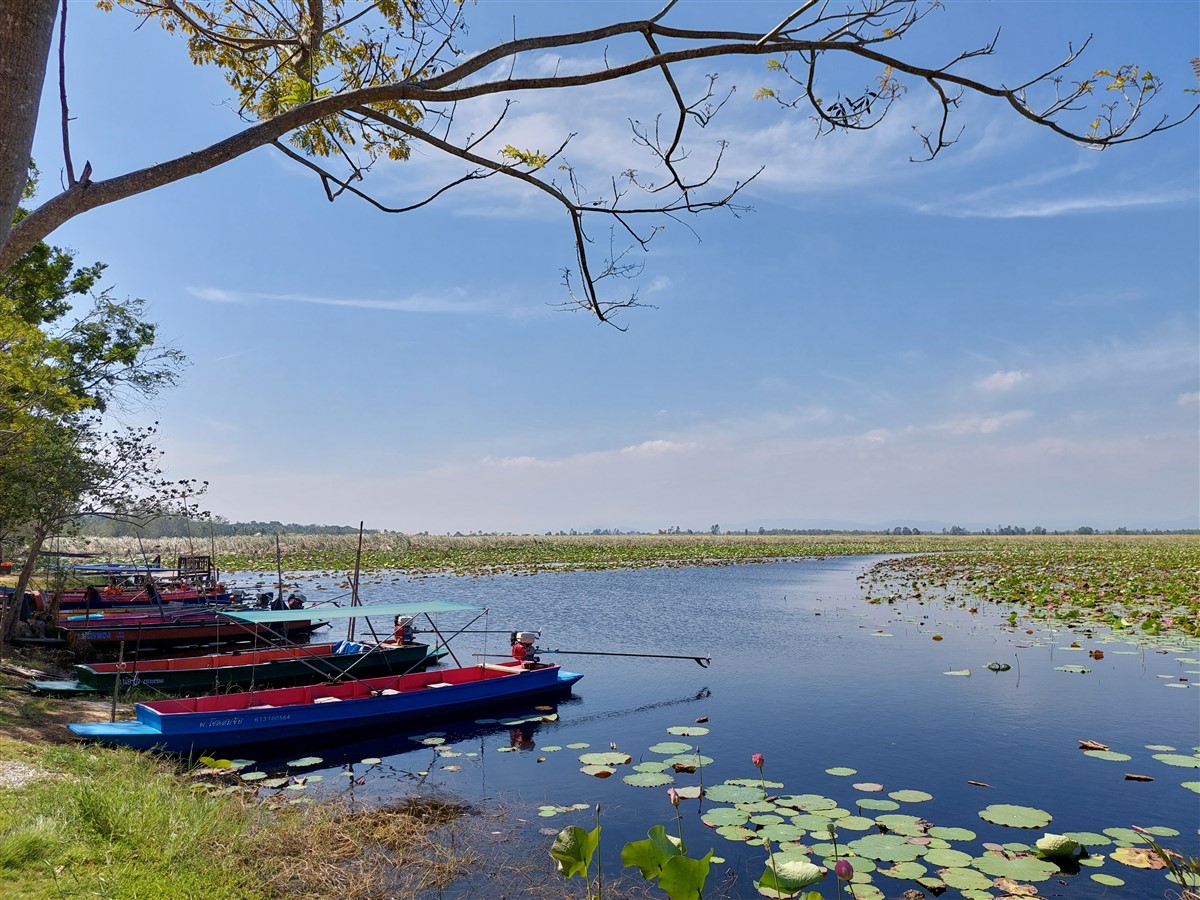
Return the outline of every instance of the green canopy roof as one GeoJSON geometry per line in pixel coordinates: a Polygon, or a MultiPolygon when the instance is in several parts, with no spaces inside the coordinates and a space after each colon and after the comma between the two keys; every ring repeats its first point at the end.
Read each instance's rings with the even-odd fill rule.
{"type": "Polygon", "coordinates": [[[221,613],[230,618],[249,623],[280,623],[315,620],[326,620],[356,618],[371,616],[385,616],[391,618],[399,615],[415,617],[420,614],[440,612],[460,612],[481,611],[483,607],[448,601],[430,601],[424,602],[374,604],[350,607],[312,606],[294,610],[226,610],[221,613]]]}

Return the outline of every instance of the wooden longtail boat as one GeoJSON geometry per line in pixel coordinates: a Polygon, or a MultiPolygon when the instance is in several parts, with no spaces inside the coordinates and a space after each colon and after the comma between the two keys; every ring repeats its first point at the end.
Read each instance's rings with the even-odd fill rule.
{"type": "Polygon", "coordinates": [[[434,649],[423,643],[370,645],[347,641],[278,647],[146,660],[75,665],[75,680],[32,680],[27,683],[35,691],[55,694],[89,692],[111,693],[117,685],[122,690],[142,687],[165,692],[217,692],[244,685],[278,686],[302,683],[313,683],[348,675],[358,678],[403,674],[423,669],[444,657],[446,649],[434,649]]]}
{"type": "Polygon", "coordinates": [[[136,704],[136,721],[70,724],[69,728],[82,738],[140,749],[185,754],[281,740],[323,736],[335,731],[351,731],[374,726],[397,726],[437,717],[457,715],[471,709],[490,708],[512,700],[545,697],[567,692],[583,675],[562,671],[556,664],[525,668],[521,662],[515,661],[376,678],[329,685],[288,687],[211,696],[168,699],[136,704]]]}
{"type": "MultiPolygon", "coordinates": [[[[231,602],[231,595],[218,580],[209,556],[180,556],[175,567],[118,563],[97,563],[69,566],[65,570],[68,575],[86,582],[92,582],[96,590],[89,594],[86,587],[69,588],[59,592],[57,606],[59,611],[84,612],[146,610],[170,606],[225,605],[231,602]]],[[[45,611],[51,606],[51,593],[43,591],[36,595],[38,610],[45,611]]]]}
{"type": "MultiPolygon", "coordinates": [[[[202,697],[188,697],[136,703],[136,721],[71,724],[70,729],[82,738],[140,749],[186,754],[295,739],[322,738],[333,733],[376,727],[398,727],[437,717],[455,716],[473,709],[490,709],[509,701],[549,697],[568,692],[581,675],[538,663],[534,657],[411,674],[371,678],[335,684],[278,688],[202,697]]],[[[481,609],[445,601],[367,606],[327,611],[332,619],[375,615],[398,616],[481,609]]],[[[305,611],[229,611],[228,615],[249,623],[303,616],[305,611]]]]}
{"type": "MultiPolygon", "coordinates": [[[[160,614],[130,614],[64,622],[61,627],[70,643],[85,641],[96,648],[111,649],[123,642],[129,647],[159,647],[203,643],[234,643],[276,637],[286,633],[282,626],[286,611],[272,611],[268,618],[254,622],[234,621],[227,611],[201,610],[160,614]]],[[[286,635],[290,638],[305,636],[329,623],[312,621],[312,612],[306,612],[303,617],[288,617],[286,635]]]]}

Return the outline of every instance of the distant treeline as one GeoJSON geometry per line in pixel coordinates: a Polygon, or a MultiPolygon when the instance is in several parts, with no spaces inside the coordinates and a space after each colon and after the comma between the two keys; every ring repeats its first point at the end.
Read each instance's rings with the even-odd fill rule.
{"type": "MultiPolygon", "coordinates": [[[[89,516],[79,522],[81,536],[108,537],[140,537],[145,538],[176,537],[241,536],[264,534],[314,534],[331,535],[356,534],[359,530],[356,526],[323,525],[256,521],[246,522],[231,522],[219,516],[200,520],[181,517],[162,517],[143,523],[132,523],[100,517],[89,516]]],[[[364,529],[367,534],[378,533],[372,529],[364,529]]]]}

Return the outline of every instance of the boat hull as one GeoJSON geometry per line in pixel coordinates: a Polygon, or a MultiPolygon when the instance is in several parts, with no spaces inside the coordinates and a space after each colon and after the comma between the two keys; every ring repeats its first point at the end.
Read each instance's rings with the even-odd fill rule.
{"type": "Polygon", "coordinates": [[[342,684],[277,689],[199,698],[184,698],[136,704],[137,722],[71,724],[70,729],[82,738],[140,749],[192,755],[233,747],[273,743],[284,740],[323,737],[335,732],[358,732],[373,728],[393,728],[440,717],[450,717],[479,708],[490,709],[507,702],[566,694],[582,676],[551,665],[524,671],[516,662],[361,680],[342,684]]]}
{"type": "Polygon", "coordinates": [[[29,686],[36,691],[48,693],[111,692],[118,687],[122,690],[141,688],[171,692],[221,692],[230,688],[256,684],[261,686],[314,683],[335,678],[349,671],[356,679],[417,671],[435,663],[447,654],[444,649],[432,650],[425,644],[415,643],[355,653],[333,653],[333,645],[303,646],[145,661],[140,663],[77,665],[75,681],[30,681],[29,686]]]}
{"type": "Polygon", "coordinates": [[[94,621],[64,627],[69,643],[85,642],[96,649],[115,649],[121,642],[130,647],[166,647],[200,643],[237,643],[280,636],[294,638],[306,635],[329,623],[308,621],[289,623],[285,629],[267,624],[232,623],[227,621],[191,622],[184,620],[176,622],[151,619],[144,624],[118,623],[110,625],[94,621]]]}

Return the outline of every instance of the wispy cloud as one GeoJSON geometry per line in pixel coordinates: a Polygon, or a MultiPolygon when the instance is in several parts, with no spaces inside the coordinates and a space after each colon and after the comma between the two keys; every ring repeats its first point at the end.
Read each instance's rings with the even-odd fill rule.
{"type": "Polygon", "coordinates": [[[1032,417],[1033,413],[1028,410],[1015,410],[1007,412],[994,414],[977,414],[961,416],[928,426],[920,427],[916,430],[928,430],[958,436],[995,434],[1003,429],[1032,417]]]}
{"type": "MultiPolygon", "coordinates": [[[[1056,217],[1065,215],[1161,206],[1185,203],[1194,201],[1194,192],[1181,191],[1133,192],[1122,195],[1114,195],[1108,192],[1053,199],[1040,199],[1018,200],[952,208],[945,205],[935,211],[940,214],[960,218],[982,218],[999,219],[1056,217]]],[[[934,212],[928,206],[923,212],[934,212]]]]}
{"type": "Polygon", "coordinates": [[[1200,406],[1200,392],[1187,392],[1179,395],[1176,400],[1177,405],[1185,407],[1189,407],[1200,406]]]}
{"type": "Polygon", "coordinates": [[[233,291],[215,288],[189,288],[188,292],[201,299],[213,302],[230,303],[242,303],[254,301],[282,302],[414,313],[441,313],[458,314],[482,312],[488,310],[488,304],[481,300],[465,299],[465,292],[458,292],[454,297],[419,295],[401,299],[378,299],[355,297],[335,297],[290,293],[280,294],[244,291],[233,291]]]}
{"type": "Polygon", "coordinates": [[[981,390],[995,392],[1009,391],[1020,384],[1029,380],[1030,376],[1028,372],[1017,370],[997,371],[975,382],[974,386],[981,390]]]}

